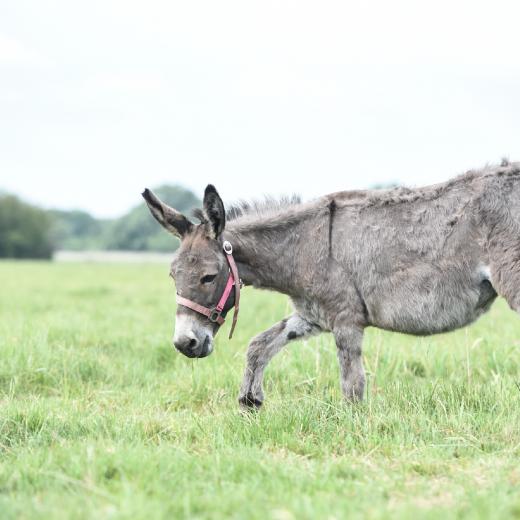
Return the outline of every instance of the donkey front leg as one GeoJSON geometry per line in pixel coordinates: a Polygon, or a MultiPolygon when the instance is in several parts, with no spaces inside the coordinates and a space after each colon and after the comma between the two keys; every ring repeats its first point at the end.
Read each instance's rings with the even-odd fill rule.
{"type": "Polygon", "coordinates": [[[272,358],[290,341],[307,337],[320,332],[320,328],[314,325],[296,313],[279,322],[267,330],[253,338],[248,348],[247,355],[247,363],[239,398],[239,403],[246,407],[260,407],[264,399],[262,384],[264,370],[272,358]]]}
{"type": "Polygon", "coordinates": [[[342,391],[346,399],[350,401],[358,401],[363,399],[365,383],[365,374],[363,365],[362,354],[363,328],[354,326],[342,326],[334,331],[334,335],[337,347],[337,351],[340,368],[341,385],[342,391]]]}

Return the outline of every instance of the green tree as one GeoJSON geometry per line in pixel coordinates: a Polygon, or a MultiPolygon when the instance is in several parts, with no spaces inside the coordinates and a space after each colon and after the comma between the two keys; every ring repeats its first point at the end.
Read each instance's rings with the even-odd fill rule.
{"type": "Polygon", "coordinates": [[[52,219],[52,238],[56,249],[65,250],[101,249],[103,242],[103,235],[106,225],[105,221],[97,219],[85,211],[75,210],[68,211],[58,210],[51,210],[49,213],[52,219]]]}
{"type": "Polygon", "coordinates": [[[52,257],[53,247],[51,235],[51,220],[45,211],[28,204],[12,195],[0,194],[0,258],[43,258],[47,259],[52,257]]]}

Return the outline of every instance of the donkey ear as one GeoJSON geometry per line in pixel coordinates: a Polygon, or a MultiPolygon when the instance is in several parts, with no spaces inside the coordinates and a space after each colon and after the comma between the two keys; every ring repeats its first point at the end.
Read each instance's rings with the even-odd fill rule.
{"type": "Polygon", "coordinates": [[[208,222],[209,231],[213,238],[218,238],[224,229],[225,225],[225,209],[222,200],[219,195],[214,186],[210,184],[205,189],[203,204],[204,213],[207,218],[208,222]]]}
{"type": "Polygon", "coordinates": [[[152,191],[145,189],[142,195],[155,219],[167,230],[179,238],[181,238],[193,229],[193,224],[183,215],[174,209],[162,202],[152,191]]]}

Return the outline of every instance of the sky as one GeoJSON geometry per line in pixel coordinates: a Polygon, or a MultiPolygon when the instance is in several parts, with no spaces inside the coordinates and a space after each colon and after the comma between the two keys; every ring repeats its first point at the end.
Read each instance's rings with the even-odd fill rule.
{"type": "Polygon", "coordinates": [[[167,183],[181,183],[201,195],[207,183],[213,183],[226,201],[296,193],[307,199],[330,192],[396,182],[414,186],[443,181],[464,171],[500,161],[502,157],[520,161],[520,3],[516,1],[343,1],[197,0],[173,1],[91,0],[87,2],[64,0],[20,0],[0,2],[0,188],[45,207],[82,208],[100,217],[116,217],[138,202],[141,189],[167,183]]]}

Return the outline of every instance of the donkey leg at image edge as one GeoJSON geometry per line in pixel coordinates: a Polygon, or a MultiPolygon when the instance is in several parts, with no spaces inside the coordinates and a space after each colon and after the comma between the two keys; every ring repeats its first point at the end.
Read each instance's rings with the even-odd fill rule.
{"type": "Polygon", "coordinates": [[[352,325],[346,326],[335,327],[334,334],[337,347],[337,352],[340,369],[341,387],[344,397],[349,401],[360,401],[363,399],[365,383],[365,373],[363,364],[362,353],[363,329],[352,325]]]}
{"type": "Polygon", "coordinates": [[[520,314],[520,243],[516,242],[509,249],[501,254],[496,254],[491,264],[491,280],[493,287],[499,295],[503,297],[507,302],[511,309],[520,314]]]}
{"type": "Polygon", "coordinates": [[[320,328],[306,320],[298,314],[294,314],[277,323],[267,330],[253,338],[249,345],[247,353],[247,362],[239,398],[240,405],[246,407],[261,407],[264,397],[262,386],[264,370],[272,358],[290,341],[306,338],[321,332],[320,328]]]}

